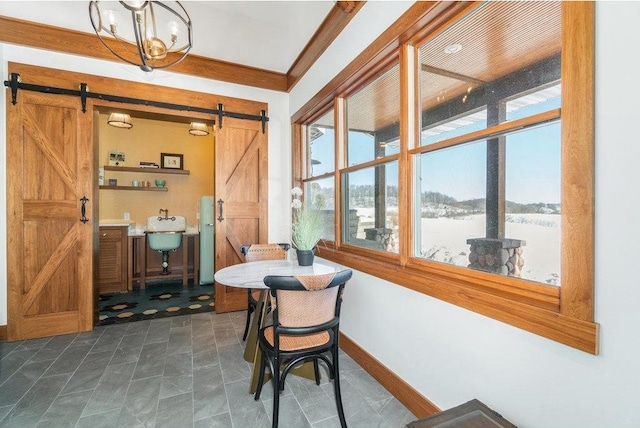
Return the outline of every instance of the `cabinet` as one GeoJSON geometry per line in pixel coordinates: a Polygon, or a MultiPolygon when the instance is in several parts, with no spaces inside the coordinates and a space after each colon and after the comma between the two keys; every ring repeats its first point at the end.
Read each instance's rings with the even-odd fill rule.
{"type": "Polygon", "coordinates": [[[99,282],[99,293],[127,292],[127,271],[128,249],[127,241],[128,231],[128,227],[124,226],[104,226],[99,228],[99,282]]]}

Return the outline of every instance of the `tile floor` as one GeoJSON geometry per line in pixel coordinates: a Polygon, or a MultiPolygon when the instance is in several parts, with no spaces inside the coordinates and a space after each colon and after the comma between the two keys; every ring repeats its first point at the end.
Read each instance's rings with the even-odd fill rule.
{"type": "MultiPolygon", "coordinates": [[[[16,342],[0,342],[0,427],[88,427],[92,428],[109,427],[228,427],[241,428],[270,427],[272,399],[271,386],[265,386],[259,403],[248,392],[250,365],[242,359],[243,345],[241,338],[244,326],[245,311],[229,314],[205,313],[97,327],[93,332],[16,342]]],[[[346,354],[341,354],[341,384],[348,427],[402,427],[416,418],[346,354]]],[[[319,387],[312,381],[290,375],[281,399],[280,428],[312,427],[317,428],[339,427],[331,385],[325,375],[319,387]]]]}

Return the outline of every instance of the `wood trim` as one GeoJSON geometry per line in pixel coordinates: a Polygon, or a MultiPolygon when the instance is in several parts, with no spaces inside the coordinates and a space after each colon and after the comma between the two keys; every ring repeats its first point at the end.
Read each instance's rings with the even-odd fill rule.
{"type": "Polygon", "coordinates": [[[599,328],[598,324],[577,319],[562,315],[556,310],[533,306],[528,301],[519,301],[508,297],[496,295],[473,287],[458,278],[452,279],[436,273],[407,268],[402,268],[395,264],[377,260],[373,264],[370,257],[338,251],[327,251],[318,254],[323,258],[369,274],[381,279],[394,283],[472,311],[583,351],[596,355],[598,354],[598,338],[599,328]]]}
{"type": "Polygon", "coordinates": [[[562,79],[562,159],[570,159],[570,162],[562,162],[562,230],[561,240],[563,244],[561,281],[562,285],[561,313],[566,316],[586,321],[593,321],[594,317],[594,186],[594,66],[594,21],[595,5],[590,2],[562,2],[563,51],[561,67],[562,79]],[[580,55],[572,54],[580,51],[580,55]]]}
{"type": "MultiPolygon", "coordinates": [[[[105,60],[116,62],[122,62],[105,48],[94,34],[86,33],[3,16],[0,16],[0,41],[10,43],[105,60]]],[[[191,54],[181,62],[170,68],[171,72],[180,73],[238,84],[285,92],[287,88],[287,78],[285,74],[203,57],[191,54]]]]}
{"type": "Polygon", "coordinates": [[[317,111],[332,102],[333,97],[344,95],[345,89],[353,87],[354,82],[360,79],[369,64],[377,64],[399,49],[403,42],[416,34],[431,30],[444,24],[455,14],[469,6],[468,2],[429,2],[419,1],[414,4],[370,45],[292,116],[292,122],[304,122],[317,111]]]}
{"type": "Polygon", "coordinates": [[[347,336],[340,331],[340,347],[369,374],[373,377],[418,418],[423,418],[440,412],[441,410],[426,398],[418,391],[375,358],[347,336]]]}
{"type": "Polygon", "coordinates": [[[6,341],[7,339],[7,325],[4,325],[0,326],[0,340],[6,341]]]}
{"type": "Polygon", "coordinates": [[[289,92],[325,51],[359,11],[367,1],[337,1],[312,37],[287,72],[287,91],[289,92]]]}

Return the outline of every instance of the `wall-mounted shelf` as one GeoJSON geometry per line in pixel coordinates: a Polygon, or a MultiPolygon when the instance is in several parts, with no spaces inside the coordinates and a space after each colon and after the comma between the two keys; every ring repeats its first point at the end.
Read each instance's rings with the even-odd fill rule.
{"type": "Polygon", "coordinates": [[[165,187],[144,187],[138,186],[140,187],[126,186],[114,186],[102,185],[98,187],[100,188],[98,189],[118,190],[124,190],[147,191],[154,191],[167,192],[169,188],[165,187]]]}
{"type": "Polygon", "coordinates": [[[130,172],[139,173],[157,173],[168,174],[189,175],[191,171],[187,170],[164,168],[149,168],[133,167],[129,167],[111,166],[105,165],[104,168],[105,171],[130,172]]]}

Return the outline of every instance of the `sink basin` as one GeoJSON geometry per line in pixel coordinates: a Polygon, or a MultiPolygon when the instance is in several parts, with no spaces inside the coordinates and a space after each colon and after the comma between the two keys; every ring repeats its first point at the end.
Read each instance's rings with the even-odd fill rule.
{"type": "Polygon", "coordinates": [[[150,248],[157,251],[169,251],[174,250],[180,247],[182,239],[182,234],[186,229],[186,218],[183,216],[173,216],[166,219],[160,216],[148,216],[146,237],[150,248]]]}
{"type": "Polygon", "coordinates": [[[147,239],[149,246],[152,250],[161,251],[169,251],[174,250],[180,247],[182,239],[182,232],[147,232],[147,239]]]}

